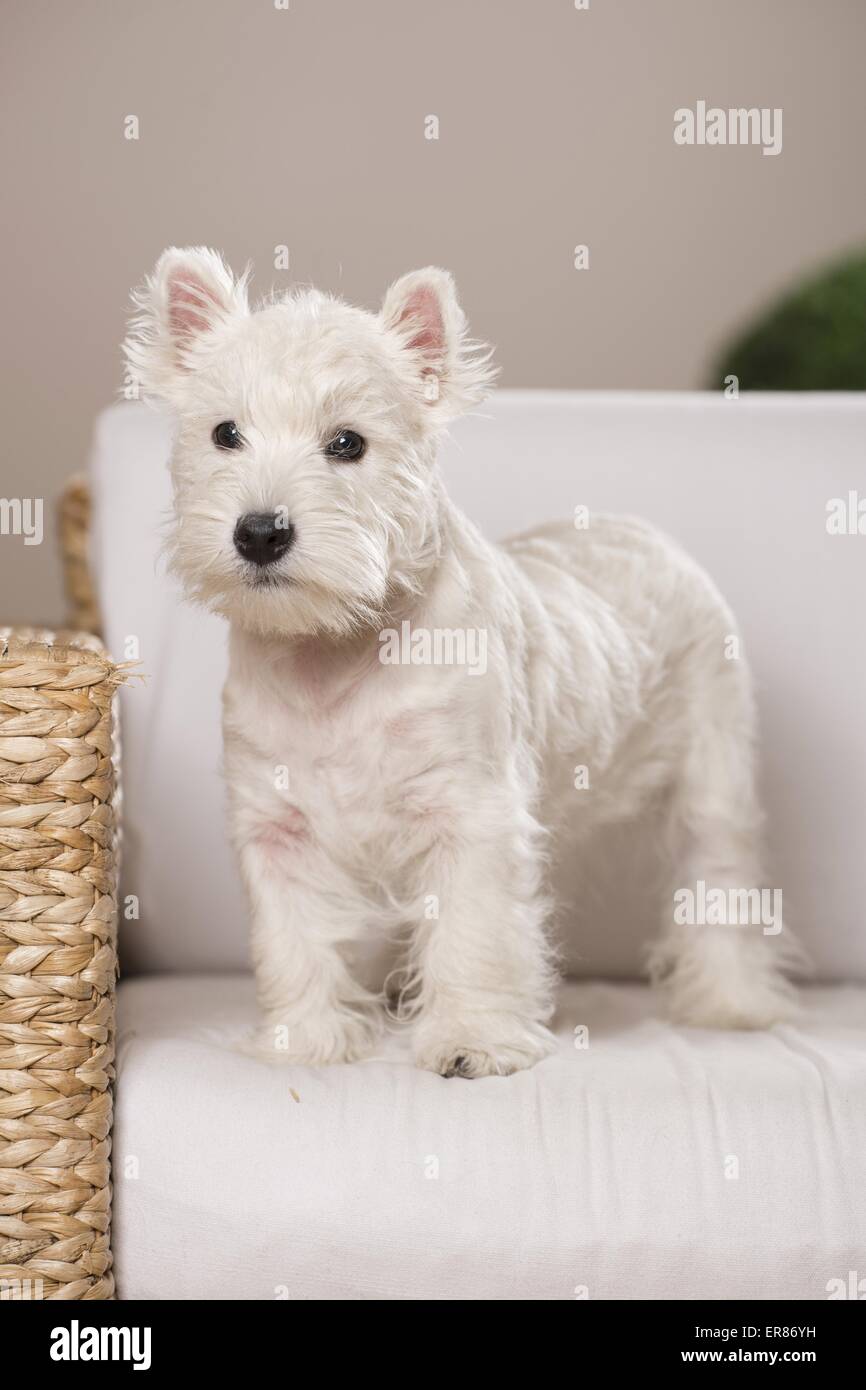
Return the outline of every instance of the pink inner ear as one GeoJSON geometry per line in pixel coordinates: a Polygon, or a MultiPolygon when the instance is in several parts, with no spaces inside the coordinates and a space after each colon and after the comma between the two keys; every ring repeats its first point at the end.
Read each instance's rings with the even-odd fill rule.
{"type": "Polygon", "coordinates": [[[425,285],[420,285],[411,292],[400,314],[398,321],[402,323],[411,319],[417,326],[407,346],[420,350],[427,355],[436,356],[442,353],[445,343],[445,334],[444,323],[438,299],[433,289],[425,285]]]}
{"type": "Polygon", "coordinates": [[[189,339],[206,330],[212,322],[212,310],[218,304],[206,284],[188,270],[177,272],[177,278],[170,281],[168,293],[168,313],[171,332],[177,339],[189,339]]]}

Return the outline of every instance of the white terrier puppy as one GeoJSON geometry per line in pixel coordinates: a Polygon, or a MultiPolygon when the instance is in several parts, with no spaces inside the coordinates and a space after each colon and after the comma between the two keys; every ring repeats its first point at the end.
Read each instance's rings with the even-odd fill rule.
{"type": "Polygon", "coordinates": [[[310,289],[249,309],[246,289],[213,251],[167,250],[141,293],[126,350],[135,378],[176,410],[172,564],[190,596],[229,618],[230,670],[224,694],[225,761],[233,836],[251,906],[253,954],[263,1020],[257,1044],[268,1057],[322,1065],[356,1059],[369,1052],[384,1021],[383,995],[360,978],[364,940],[404,935],[403,1013],[413,1016],[416,1064],[436,1072],[475,1077],[527,1068],[550,1051],[555,972],[549,935],[551,860],[574,857],[598,827],[648,814],[664,821],[670,889],[650,964],[678,1021],[707,1026],[760,1027],[785,1015],[792,992],[781,970],[786,937],[748,926],[686,924],[674,913],[674,890],[699,883],[737,894],[761,886],[760,813],[755,791],[753,702],[746,665],[725,658],[734,619],[707,576],[666,538],[635,520],[594,517],[584,531],[562,522],[493,546],[449,503],[437,467],[437,447],[446,422],[481,400],[493,377],[488,352],[470,343],[450,275],[432,267],[398,279],[375,315],[310,289]],[[575,796],[574,765],[591,768],[592,793],[575,796]],[[471,649],[485,656],[473,664],[447,658],[471,649]]]}

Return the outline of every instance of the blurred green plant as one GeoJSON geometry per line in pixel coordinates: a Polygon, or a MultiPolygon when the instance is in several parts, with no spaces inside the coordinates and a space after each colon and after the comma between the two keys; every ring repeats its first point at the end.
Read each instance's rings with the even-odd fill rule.
{"type": "Polygon", "coordinates": [[[725,377],[737,376],[740,390],[801,390],[834,391],[866,390],[866,252],[857,252],[804,282],[784,297],[723,351],[714,367],[710,384],[712,390],[722,388],[725,377]]]}

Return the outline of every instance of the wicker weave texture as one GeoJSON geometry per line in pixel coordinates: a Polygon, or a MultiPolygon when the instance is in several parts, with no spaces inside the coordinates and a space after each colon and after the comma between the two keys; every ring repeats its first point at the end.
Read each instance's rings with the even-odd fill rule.
{"type": "Polygon", "coordinates": [[[93,634],[101,631],[101,619],[89,561],[91,502],[89,486],[85,475],[75,475],[68,480],[60,501],[59,516],[59,534],[67,609],[67,621],[73,629],[93,634]]]}
{"type": "Polygon", "coordinates": [[[116,780],[112,732],[113,695],[122,675],[92,639],[32,632],[0,635],[0,1298],[103,1299],[113,1296],[110,1243],[110,1165],[116,961],[116,842],[114,802],[116,780]]]}

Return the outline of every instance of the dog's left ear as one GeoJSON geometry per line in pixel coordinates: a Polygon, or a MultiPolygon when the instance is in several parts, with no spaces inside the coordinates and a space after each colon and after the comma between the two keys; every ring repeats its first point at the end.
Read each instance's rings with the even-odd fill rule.
{"type": "Polygon", "coordinates": [[[458,301],[453,280],[449,273],[436,267],[429,267],[403,276],[390,287],[383,302],[381,318],[386,328],[398,336],[406,358],[407,367],[423,399],[440,419],[450,419],[482,400],[492,385],[497,371],[491,361],[492,349],[468,339],[466,318],[458,301]]]}

